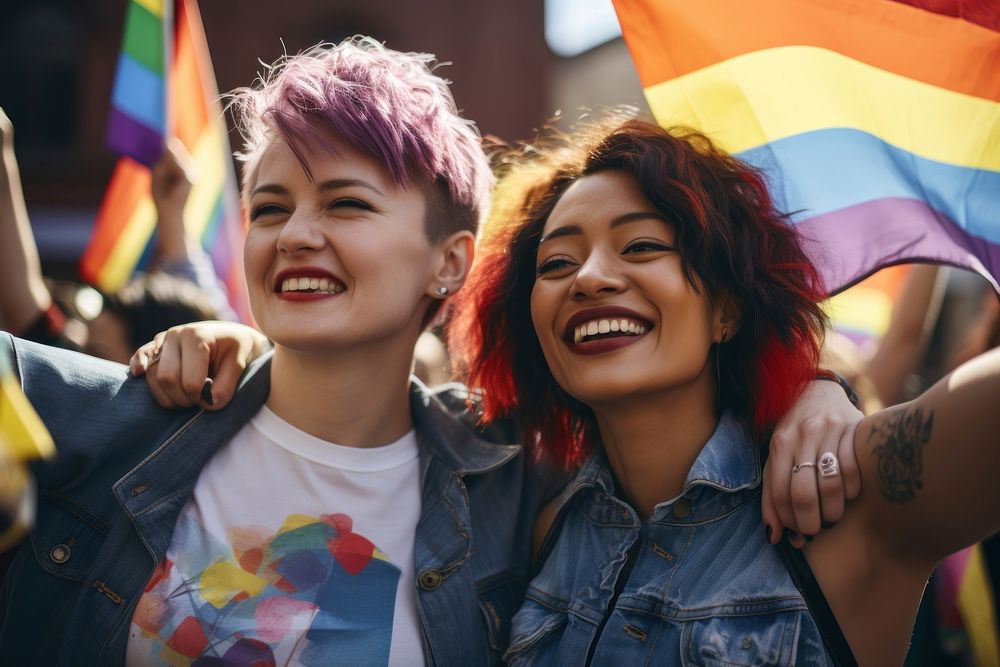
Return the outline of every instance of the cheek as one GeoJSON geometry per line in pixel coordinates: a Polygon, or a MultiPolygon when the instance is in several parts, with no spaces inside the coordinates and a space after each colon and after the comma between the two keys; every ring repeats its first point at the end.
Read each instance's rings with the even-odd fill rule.
{"type": "Polygon", "coordinates": [[[558,311],[559,302],[556,295],[549,293],[551,289],[536,285],[532,291],[530,302],[530,311],[533,327],[546,363],[553,377],[560,386],[566,389],[569,377],[564,371],[559,352],[563,349],[559,334],[555,331],[555,318],[558,311]]]}
{"type": "Polygon", "coordinates": [[[274,246],[259,229],[250,228],[245,238],[243,250],[243,264],[251,310],[255,318],[259,321],[264,314],[262,307],[270,286],[266,284],[266,277],[272,263],[274,255],[274,246]]]}
{"type": "Polygon", "coordinates": [[[244,240],[243,253],[244,269],[249,279],[256,272],[265,270],[269,261],[268,257],[273,256],[274,243],[268,240],[264,231],[257,228],[250,228],[244,240]]]}
{"type": "Polygon", "coordinates": [[[551,295],[546,294],[546,288],[536,284],[532,290],[530,298],[530,313],[532,324],[543,351],[548,359],[549,349],[553,343],[553,322],[555,315],[555,308],[552,302],[551,295]]]}

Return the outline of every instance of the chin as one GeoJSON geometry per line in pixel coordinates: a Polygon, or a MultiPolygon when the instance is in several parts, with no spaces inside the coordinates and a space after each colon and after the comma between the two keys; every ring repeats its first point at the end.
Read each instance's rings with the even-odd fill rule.
{"type": "Polygon", "coordinates": [[[581,402],[590,406],[626,401],[648,393],[646,389],[631,382],[612,381],[604,380],[593,383],[587,383],[573,382],[566,392],[581,402]]]}
{"type": "Polygon", "coordinates": [[[344,340],[339,336],[328,331],[311,331],[307,333],[300,331],[270,331],[262,330],[273,343],[287,349],[303,352],[312,352],[326,350],[333,350],[351,343],[344,340]]]}

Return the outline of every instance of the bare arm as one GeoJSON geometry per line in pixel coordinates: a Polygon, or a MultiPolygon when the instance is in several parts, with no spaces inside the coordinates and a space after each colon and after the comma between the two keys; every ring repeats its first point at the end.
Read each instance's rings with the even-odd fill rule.
{"type": "Polygon", "coordinates": [[[11,332],[20,332],[26,329],[40,317],[51,305],[51,296],[43,281],[39,256],[28,217],[13,145],[13,125],[0,108],[0,280],[4,286],[0,293],[0,323],[11,332]]]}
{"type": "Polygon", "coordinates": [[[181,142],[173,138],[167,144],[160,160],[153,169],[152,180],[152,194],[158,215],[157,228],[157,255],[160,262],[174,262],[187,260],[190,252],[188,235],[185,228],[184,211],[192,186],[192,180],[189,175],[190,156],[181,142]]]}
{"type": "Polygon", "coordinates": [[[916,367],[922,357],[940,309],[943,293],[944,281],[939,280],[940,268],[936,265],[918,265],[911,270],[893,307],[889,327],[872,357],[866,365],[865,372],[871,380],[883,405],[894,405],[904,399],[904,387],[906,378],[916,367]]]}
{"type": "Polygon", "coordinates": [[[1000,349],[994,349],[959,367],[915,400],[882,411],[865,419],[855,433],[855,444],[865,490],[860,500],[869,539],[882,542],[897,559],[930,566],[946,556],[1000,529],[1000,349]]]}

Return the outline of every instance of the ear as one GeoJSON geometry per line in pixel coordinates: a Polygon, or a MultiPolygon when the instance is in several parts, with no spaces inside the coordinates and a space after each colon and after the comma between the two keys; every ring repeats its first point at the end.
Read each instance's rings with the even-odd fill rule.
{"type": "Polygon", "coordinates": [[[463,230],[455,233],[444,239],[436,244],[438,250],[436,263],[427,290],[428,295],[440,299],[454,293],[463,285],[471,267],[475,250],[475,238],[471,232],[463,230]],[[441,288],[448,290],[441,294],[441,288]]]}
{"type": "Polygon", "coordinates": [[[742,317],[741,309],[735,298],[728,292],[724,292],[715,300],[713,341],[717,343],[732,340],[740,328],[742,317]]]}

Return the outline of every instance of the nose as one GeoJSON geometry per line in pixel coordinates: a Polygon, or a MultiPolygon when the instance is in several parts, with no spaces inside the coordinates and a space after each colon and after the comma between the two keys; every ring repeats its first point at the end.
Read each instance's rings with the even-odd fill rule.
{"type": "Polygon", "coordinates": [[[283,225],[279,233],[277,241],[277,247],[280,252],[291,254],[304,251],[317,250],[326,242],[320,227],[321,222],[318,216],[302,208],[294,210],[283,225]]]}
{"type": "Polygon", "coordinates": [[[605,295],[621,292],[625,286],[625,279],[621,273],[616,267],[616,257],[609,257],[607,252],[597,251],[591,253],[575,274],[572,286],[572,297],[576,300],[583,300],[596,298],[605,295]]]}

